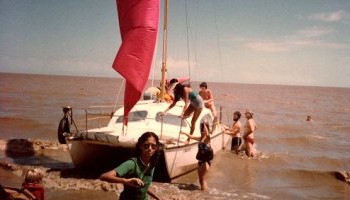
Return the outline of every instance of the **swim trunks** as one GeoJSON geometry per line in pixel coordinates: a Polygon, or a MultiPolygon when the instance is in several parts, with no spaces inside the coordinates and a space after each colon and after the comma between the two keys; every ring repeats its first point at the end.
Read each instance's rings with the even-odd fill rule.
{"type": "Polygon", "coordinates": [[[240,149],[238,148],[242,145],[242,141],[243,142],[241,137],[233,137],[231,143],[231,150],[235,150],[240,149]]]}
{"type": "Polygon", "coordinates": [[[247,138],[246,137],[245,142],[251,143],[253,145],[255,142],[255,140],[251,138],[247,138]]]}

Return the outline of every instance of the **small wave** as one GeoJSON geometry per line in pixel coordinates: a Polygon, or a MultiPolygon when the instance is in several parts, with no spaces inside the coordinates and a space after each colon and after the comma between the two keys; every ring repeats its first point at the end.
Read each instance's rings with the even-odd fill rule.
{"type": "Polygon", "coordinates": [[[302,178],[299,181],[305,184],[308,183],[315,183],[315,179],[320,180],[316,183],[322,182],[326,184],[330,184],[330,181],[339,180],[345,182],[350,183],[350,173],[345,171],[325,171],[311,170],[297,169],[293,169],[295,170],[290,170],[286,173],[288,173],[288,178],[291,175],[297,179],[297,177],[298,177],[302,178]]]}

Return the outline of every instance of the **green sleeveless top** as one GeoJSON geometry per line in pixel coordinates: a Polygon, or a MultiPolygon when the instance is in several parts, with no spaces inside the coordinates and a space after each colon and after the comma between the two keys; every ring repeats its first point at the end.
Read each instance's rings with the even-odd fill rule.
{"type": "Polygon", "coordinates": [[[126,178],[137,178],[141,179],[144,183],[144,186],[140,188],[135,188],[124,185],[124,189],[120,196],[120,200],[128,200],[132,199],[143,200],[148,200],[147,190],[152,182],[153,178],[154,168],[145,167],[137,158],[131,158],[120,165],[114,170],[117,172],[118,176],[126,178]]]}

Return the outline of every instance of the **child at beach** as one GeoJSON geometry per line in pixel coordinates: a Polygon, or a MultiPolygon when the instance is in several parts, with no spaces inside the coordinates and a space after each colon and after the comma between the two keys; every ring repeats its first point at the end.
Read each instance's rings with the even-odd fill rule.
{"type": "Polygon", "coordinates": [[[44,188],[42,184],[43,176],[44,176],[41,170],[37,169],[29,169],[25,174],[24,182],[23,182],[22,186],[23,188],[28,190],[29,191],[35,196],[37,200],[44,200],[45,198],[44,192],[44,188]]]}
{"type": "Polygon", "coordinates": [[[159,141],[158,137],[155,133],[151,132],[145,132],[138,140],[136,147],[136,156],[126,161],[120,165],[116,168],[101,175],[100,178],[102,180],[113,183],[121,183],[124,185],[124,189],[120,196],[119,200],[128,200],[132,199],[143,200],[147,200],[148,198],[147,192],[151,196],[156,199],[161,199],[149,189],[153,179],[153,175],[155,166],[158,159],[159,149],[159,141]]]}
{"type": "Polygon", "coordinates": [[[233,151],[237,154],[238,154],[243,142],[240,133],[241,127],[241,123],[239,120],[241,116],[241,114],[239,111],[235,111],[233,115],[233,123],[231,128],[230,128],[226,126],[224,128],[224,132],[227,134],[232,136],[231,145],[231,151],[233,151]]]}

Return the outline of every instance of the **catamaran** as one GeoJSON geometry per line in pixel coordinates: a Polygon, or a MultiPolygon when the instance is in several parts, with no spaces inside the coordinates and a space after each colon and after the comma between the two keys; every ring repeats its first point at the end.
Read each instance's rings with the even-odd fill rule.
{"type": "MultiPolygon", "coordinates": [[[[72,108],[68,106],[63,108],[64,116],[59,125],[58,132],[59,142],[68,144],[70,156],[75,166],[81,168],[91,168],[105,170],[115,167],[132,156],[139,136],[148,131],[152,131],[159,136],[161,144],[161,153],[155,169],[154,179],[157,181],[168,182],[197,168],[196,154],[198,150],[198,142],[194,140],[187,143],[187,137],[179,132],[190,132],[191,117],[184,119],[179,118],[184,106],[184,102],[179,102],[164,116],[163,112],[171,104],[163,100],[166,82],[166,64],[168,0],[165,0],[164,18],[162,72],[161,86],[159,98],[148,100],[141,100],[142,93],[148,80],[156,42],[160,9],[160,0],[117,0],[117,6],[122,43],[112,66],[126,79],[124,98],[124,105],[111,114],[111,118],[107,126],[98,128],[88,129],[74,132],[70,130],[69,124],[73,121],[72,114],[72,108]]],[[[211,143],[214,153],[224,148],[229,140],[229,136],[224,134],[221,127],[221,123],[212,124],[211,143]]],[[[199,126],[201,121],[213,122],[214,118],[210,110],[204,108],[196,124],[194,135],[201,135],[199,126]]]]}

